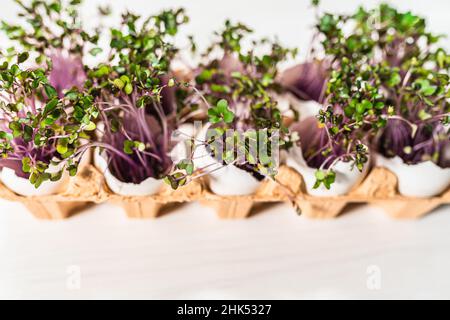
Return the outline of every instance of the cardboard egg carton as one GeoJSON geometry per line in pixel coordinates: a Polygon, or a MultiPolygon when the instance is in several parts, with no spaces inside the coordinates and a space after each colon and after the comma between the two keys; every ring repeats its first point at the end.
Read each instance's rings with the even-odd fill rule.
{"type": "Polygon", "coordinates": [[[203,181],[203,194],[200,202],[205,205],[214,208],[220,218],[225,219],[246,218],[250,216],[253,210],[262,205],[281,202],[287,202],[295,204],[297,194],[300,192],[301,182],[295,179],[291,181],[291,175],[293,170],[285,166],[279,168],[275,181],[270,179],[265,179],[257,191],[253,195],[231,196],[220,196],[211,192],[207,186],[208,182],[207,177],[203,181]]]}
{"type": "Polygon", "coordinates": [[[400,195],[397,190],[397,178],[393,173],[384,168],[373,168],[363,182],[346,195],[333,197],[316,197],[307,194],[302,176],[295,170],[286,166],[281,166],[275,180],[265,179],[255,194],[242,196],[219,196],[209,191],[207,178],[195,180],[178,190],[173,190],[165,183],[158,194],[151,196],[141,196],[125,197],[112,193],[107,186],[101,173],[93,165],[86,165],[80,171],[77,176],[71,179],[65,191],[57,195],[28,197],[19,196],[0,184],[0,197],[8,200],[22,202],[37,218],[46,219],[63,219],[83,210],[94,204],[108,202],[121,206],[130,218],[155,218],[175,204],[196,201],[214,208],[220,218],[227,219],[247,218],[259,207],[272,203],[287,202],[293,205],[301,214],[311,218],[334,218],[344,211],[347,205],[356,203],[376,205],[382,207],[392,218],[418,218],[444,204],[450,203],[450,189],[438,197],[426,198],[411,198],[400,195]]]}
{"type": "Polygon", "coordinates": [[[430,212],[441,205],[450,203],[450,190],[439,196],[428,198],[418,198],[406,197],[399,194],[397,186],[397,177],[387,169],[379,167],[373,168],[363,182],[357,186],[348,195],[329,197],[320,197],[308,195],[303,178],[297,171],[286,166],[281,166],[275,181],[265,180],[255,194],[247,196],[233,196],[223,197],[213,194],[204,186],[203,203],[215,208],[220,218],[228,219],[249,217],[254,209],[261,204],[277,202],[290,202],[297,210],[301,214],[309,218],[334,218],[341,214],[349,204],[370,204],[382,207],[387,214],[394,218],[418,218],[430,212]]]}
{"type": "Polygon", "coordinates": [[[306,193],[305,186],[301,175],[292,169],[292,181],[297,181],[300,185],[300,191],[297,195],[296,200],[296,204],[304,215],[311,218],[334,218],[344,211],[348,204],[367,204],[379,206],[391,217],[399,219],[406,218],[410,219],[414,218],[418,218],[432,211],[441,205],[450,203],[450,189],[439,196],[428,198],[419,198],[402,196],[398,191],[398,183],[396,175],[387,169],[382,167],[374,167],[369,173],[362,183],[357,186],[346,195],[342,196],[328,197],[319,197],[311,196],[306,193]]]}
{"type": "Polygon", "coordinates": [[[78,213],[93,205],[108,202],[121,206],[130,218],[152,218],[156,217],[168,206],[178,203],[192,201],[199,194],[201,194],[201,184],[198,182],[194,182],[184,187],[174,191],[168,186],[165,183],[157,195],[142,197],[137,196],[131,197],[126,197],[115,194],[108,188],[101,172],[91,165],[86,165],[79,172],[76,177],[71,178],[65,190],[59,194],[44,196],[25,197],[16,194],[0,183],[0,197],[12,201],[21,202],[36,218],[52,220],[63,219],[67,218],[74,214],[78,213]]]}
{"type": "Polygon", "coordinates": [[[0,183],[0,197],[12,201],[20,202],[36,217],[42,219],[62,219],[67,218],[73,214],[85,209],[95,203],[100,203],[104,197],[98,185],[98,180],[101,174],[88,164],[82,168],[76,177],[71,178],[64,191],[58,194],[42,196],[33,196],[27,197],[16,194],[0,183]]]}
{"type": "Polygon", "coordinates": [[[170,209],[178,204],[195,201],[202,192],[202,186],[198,181],[194,181],[185,186],[176,190],[174,190],[168,185],[164,183],[161,189],[157,194],[150,196],[133,196],[127,197],[115,194],[110,191],[103,182],[103,187],[107,193],[107,197],[103,200],[106,202],[110,202],[122,207],[130,218],[155,218],[164,213],[165,210],[170,209]]]}

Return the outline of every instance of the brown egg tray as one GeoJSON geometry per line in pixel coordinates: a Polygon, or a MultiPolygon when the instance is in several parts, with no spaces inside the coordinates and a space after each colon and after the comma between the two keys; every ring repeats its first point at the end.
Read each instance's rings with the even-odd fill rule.
{"type": "Polygon", "coordinates": [[[65,191],[56,195],[26,197],[18,195],[8,189],[0,183],[0,197],[8,200],[22,202],[35,217],[43,219],[64,219],[95,204],[108,202],[121,206],[130,218],[154,218],[162,214],[175,205],[188,202],[196,201],[214,208],[220,218],[227,219],[246,218],[269,203],[288,202],[301,214],[310,218],[334,218],[344,211],[348,204],[368,204],[380,206],[393,218],[418,218],[430,212],[441,205],[450,203],[450,189],[438,197],[424,198],[414,198],[401,196],[397,190],[397,178],[393,173],[384,168],[373,168],[363,182],[345,196],[327,197],[316,197],[307,194],[302,176],[297,171],[285,166],[281,167],[275,180],[265,180],[254,194],[246,196],[220,196],[213,193],[208,189],[207,179],[198,179],[175,191],[165,184],[157,195],[151,196],[144,196],[125,197],[112,193],[106,185],[102,174],[92,165],[86,165],[77,176],[71,179],[65,191]]]}

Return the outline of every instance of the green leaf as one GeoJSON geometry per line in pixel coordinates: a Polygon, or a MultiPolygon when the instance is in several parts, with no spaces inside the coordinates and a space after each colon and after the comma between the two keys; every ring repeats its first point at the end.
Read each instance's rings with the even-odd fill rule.
{"type": "Polygon", "coordinates": [[[233,121],[235,117],[234,113],[230,110],[228,108],[228,103],[225,99],[221,99],[217,104],[215,107],[209,109],[208,111],[209,121],[214,124],[222,121],[227,124],[233,122],[233,121]]]}
{"type": "Polygon", "coordinates": [[[437,53],[436,55],[436,59],[438,64],[441,69],[444,68],[447,57],[445,53],[441,48],[437,53]]]}
{"type": "Polygon", "coordinates": [[[89,52],[91,55],[95,57],[96,56],[102,52],[103,50],[101,48],[98,47],[91,49],[89,52]]]}
{"type": "Polygon", "coordinates": [[[412,148],[411,146],[407,146],[403,148],[404,153],[409,155],[410,154],[412,153],[412,148]]]}
{"type": "Polygon", "coordinates": [[[177,164],[177,168],[181,170],[185,170],[188,175],[192,175],[194,171],[194,164],[192,160],[188,159],[183,159],[177,164]]]}
{"type": "Polygon", "coordinates": [[[426,120],[431,118],[432,116],[432,115],[428,113],[423,109],[421,109],[418,114],[419,118],[422,120],[426,120]]]}
{"type": "Polygon", "coordinates": [[[356,108],[356,112],[359,114],[364,114],[366,110],[372,109],[373,105],[370,101],[366,100],[364,100],[359,104],[357,104],[356,108]]]}
{"type": "Polygon", "coordinates": [[[326,187],[324,188],[330,189],[332,184],[335,182],[336,175],[334,171],[330,170],[331,171],[317,170],[315,174],[316,180],[315,184],[313,188],[315,189],[319,188],[322,183],[326,187]]]}
{"type": "Polygon", "coordinates": [[[69,139],[67,138],[59,138],[57,144],[57,152],[62,155],[66,154],[68,151],[68,147],[69,139]]]}
{"type": "Polygon", "coordinates": [[[328,172],[324,182],[325,187],[328,189],[330,189],[332,184],[336,181],[335,180],[336,176],[334,171],[329,171],[331,172],[328,172]]]}
{"type": "Polygon", "coordinates": [[[233,113],[230,111],[223,113],[223,121],[228,124],[233,122],[233,121],[235,117],[234,113],[233,113]]]}
{"type": "Polygon", "coordinates": [[[34,132],[33,128],[27,125],[25,125],[23,129],[24,129],[23,136],[23,140],[24,138],[25,142],[29,142],[32,141],[33,137],[33,132],[34,132]]]}
{"type": "Polygon", "coordinates": [[[145,151],[146,147],[144,143],[143,142],[135,141],[134,143],[134,147],[141,152],[145,151]]]}
{"type": "Polygon", "coordinates": [[[315,172],[315,176],[317,180],[322,181],[324,180],[326,176],[326,172],[322,170],[318,170],[315,172]]]}
{"type": "Polygon", "coordinates": [[[355,111],[355,110],[356,109],[351,106],[346,106],[344,109],[344,113],[347,117],[351,118],[353,115],[355,111]]]}
{"type": "Polygon", "coordinates": [[[73,101],[78,99],[78,95],[79,95],[77,91],[68,91],[67,93],[66,91],[65,97],[68,99],[73,101]]]}
{"type": "Polygon", "coordinates": [[[15,121],[9,123],[9,127],[12,131],[13,133],[13,137],[16,138],[21,136],[22,134],[22,126],[19,122],[15,121]]]}
{"type": "Polygon", "coordinates": [[[206,69],[205,69],[196,77],[196,81],[198,84],[202,84],[206,82],[211,80],[214,74],[214,72],[210,70],[206,69]]]}
{"type": "Polygon", "coordinates": [[[74,165],[72,165],[67,168],[67,169],[69,173],[70,176],[72,177],[76,176],[78,170],[78,166],[74,165]]]}
{"type": "Polygon", "coordinates": [[[63,172],[61,169],[60,171],[56,172],[50,174],[50,181],[54,182],[58,181],[62,178],[63,172]]]}
{"type": "Polygon", "coordinates": [[[121,79],[115,79],[113,82],[116,87],[120,90],[122,90],[124,88],[125,84],[121,79]]]}
{"type": "Polygon", "coordinates": [[[35,146],[39,147],[43,146],[42,135],[38,133],[34,135],[34,141],[33,141],[35,145],[35,146]]]}
{"type": "Polygon", "coordinates": [[[169,184],[172,188],[173,189],[175,190],[182,186],[186,184],[187,180],[186,176],[182,173],[181,172],[177,172],[171,175],[168,175],[163,179],[165,183],[169,184]]]}
{"type": "Polygon", "coordinates": [[[436,86],[430,84],[430,81],[426,79],[420,79],[415,81],[415,84],[420,86],[420,92],[425,96],[430,96],[434,94],[437,88],[436,86]]]}
{"type": "Polygon", "coordinates": [[[89,124],[84,127],[84,131],[93,131],[97,128],[95,123],[91,121],[89,124]]]}
{"type": "Polygon", "coordinates": [[[401,77],[399,73],[393,73],[387,83],[389,87],[393,87],[397,85],[401,82],[401,77]]]}
{"type": "Polygon", "coordinates": [[[96,78],[100,78],[109,74],[110,72],[110,70],[108,66],[106,65],[102,65],[96,70],[92,73],[90,73],[90,75],[96,77],[96,78]]]}
{"type": "Polygon", "coordinates": [[[384,102],[376,102],[375,104],[375,108],[379,110],[383,109],[385,105],[384,102]]]}
{"type": "Polygon", "coordinates": [[[231,91],[230,87],[226,85],[224,85],[212,84],[210,87],[213,92],[220,93],[230,93],[231,91]]]}
{"type": "Polygon", "coordinates": [[[45,173],[45,172],[37,175],[36,180],[34,184],[35,188],[39,188],[44,182],[50,180],[51,176],[49,173],[45,173]]]}
{"type": "Polygon", "coordinates": [[[57,97],[57,92],[55,88],[53,86],[46,84],[44,87],[45,92],[47,96],[49,99],[53,99],[53,98],[57,97]]]}
{"type": "Polygon", "coordinates": [[[209,122],[213,124],[219,123],[221,120],[220,115],[218,114],[216,110],[211,108],[212,109],[208,109],[209,122]]]}
{"type": "Polygon", "coordinates": [[[28,157],[24,157],[22,160],[22,171],[25,173],[30,173],[31,171],[31,159],[28,157]]]}
{"type": "Polygon", "coordinates": [[[51,113],[52,112],[56,109],[56,107],[58,104],[59,100],[55,98],[55,99],[50,100],[46,105],[44,109],[44,113],[47,114],[51,113]]]}
{"type": "Polygon", "coordinates": [[[137,105],[140,109],[141,108],[145,107],[146,104],[150,102],[150,97],[148,96],[144,96],[140,97],[137,101],[137,105]]]}
{"type": "Polygon", "coordinates": [[[132,87],[131,83],[127,83],[125,86],[125,92],[128,96],[129,95],[133,92],[133,85],[132,87]]]}
{"type": "Polygon", "coordinates": [[[217,107],[221,112],[227,110],[228,108],[228,104],[227,100],[223,99],[222,99],[218,101],[217,106],[217,107]]]}
{"type": "Polygon", "coordinates": [[[120,78],[121,81],[125,84],[131,83],[130,78],[126,75],[122,75],[120,78]]]}
{"type": "Polygon", "coordinates": [[[29,57],[29,53],[27,52],[24,52],[20,54],[19,55],[17,59],[18,61],[18,64],[25,62],[29,57]]]}
{"type": "Polygon", "coordinates": [[[123,149],[126,154],[132,155],[134,152],[134,146],[135,146],[134,142],[130,140],[126,140],[125,142],[124,140],[124,145],[123,149]]]}
{"type": "Polygon", "coordinates": [[[7,63],[9,62],[5,61],[0,65],[0,70],[5,70],[7,69],[9,64],[7,63]]]}
{"type": "Polygon", "coordinates": [[[320,186],[322,182],[322,180],[316,180],[314,185],[313,188],[314,189],[318,189],[320,186]]]}
{"type": "Polygon", "coordinates": [[[2,131],[0,131],[0,139],[7,140],[9,141],[13,139],[13,136],[9,133],[2,131]]]}

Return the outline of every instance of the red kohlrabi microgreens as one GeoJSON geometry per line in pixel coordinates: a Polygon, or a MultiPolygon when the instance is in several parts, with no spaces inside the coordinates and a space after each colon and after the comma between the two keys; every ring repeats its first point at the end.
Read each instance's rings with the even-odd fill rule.
{"type": "MultiPolygon", "coordinates": [[[[60,99],[55,88],[49,84],[48,76],[48,70],[40,69],[21,69],[18,64],[10,65],[6,62],[1,65],[0,76],[0,150],[2,157],[0,161],[0,167],[7,167],[15,171],[17,176],[29,179],[32,184],[38,187],[47,180],[55,181],[60,179],[66,169],[71,176],[76,174],[78,165],[85,150],[82,140],[89,138],[89,132],[96,128],[94,122],[97,113],[92,103],[92,97],[82,94],[75,90],[68,92],[64,98],[60,99]],[[48,170],[52,165],[52,171],[48,170]]],[[[18,56],[19,62],[25,62],[26,58],[23,54],[18,56]]]]}
{"type": "Polygon", "coordinates": [[[20,14],[21,20],[20,25],[10,24],[3,21],[1,27],[15,46],[7,50],[9,56],[17,50],[28,52],[35,60],[35,64],[39,66],[45,64],[50,71],[49,78],[51,85],[58,91],[58,96],[62,98],[65,91],[74,88],[82,89],[86,76],[83,63],[83,59],[88,50],[91,55],[96,55],[102,51],[96,45],[100,31],[96,30],[95,35],[89,35],[83,28],[79,14],[79,7],[83,1],[79,0],[55,0],[51,1],[45,0],[18,0],[17,3],[22,10],[20,14]]]}
{"type": "MultiPolygon", "coordinates": [[[[242,49],[244,39],[253,31],[243,24],[236,24],[226,21],[223,31],[215,34],[219,40],[209,47],[203,55],[204,62],[200,64],[196,71],[194,87],[186,102],[192,105],[202,105],[207,108],[208,119],[215,137],[200,137],[203,141],[197,141],[197,146],[206,144],[207,149],[216,160],[224,165],[232,164],[251,173],[258,179],[275,175],[277,163],[269,155],[263,159],[260,155],[250,154],[249,141],[257,142],[259,146],[264,145],[268,150],[273,142],[281,146],[287,139],[287,130],[283,125],[282,116],[273,97],[275,92],[281,91],[280,85],[276,80],[278,73],[278,65],[289,56],[296,54],[296,50],[285,49],[277,42],[273,42],[266,39],[251,42],[252,49],[248,51],[242,49]],[[261,55],[256,54],[257,47],[262,48],[269,48],[268,53],[261,55]],[[233,136],[226,136],[226,130],[234,130],[233,136]],[[245,154],[245,159],[236,160],[238,154],[245,154]],[[254,132],[259,130],[266,132],[260,136],[254,132]],[[219,58],[211,58],[217,54],[219,58]]],[[[204,174],[208,174],[208,168],[195,168],[204,174]]],[[[186,176],[176,172],[179,180],[185,181],[186,176]]],[[[182,161],[183,168],[186,163],[192,164],[192,158],[182,161]]],[[[176,177],[170,177],[171,184],[176,186],[176,177]]]]}
{"type": "Polygon", "coordinates": [[[189,21],[183,9],[163,11],[160,15],[151,16],[144,20],[139,16],[128,12],[122,16],[122,29],[111,29],[111,41],[110,62],[99,66],[88,73],[89,78],[88,85],[89,92],[95,96],[95,103],[99,109],[102,126],[98,127],[99,145],[106,153],[110,172],[123,182],[139,184],[148,178],[162,179],[171,171],[172,163],[169,153],[173,146],[170,140],[173,132],[179,126],[179,120],[174,86],[178,84],[170,75],[170,65],[178,50],[172,43],[180,25],[189,21]]]}
{"type": "Polygon", "coordinates": [[[450,95],[450,56],[445,50],[439,47],[439,41],[441,37],[428,32],[425,19],[408,12],[402,13],[387,5],[382,5],[378,8],[367,11],[361,8],[354,17],[360,33],[369,35],[378,34],[376,48],[378,55],[378,63],[382,66],[378,69],[385,105],[388,105],[386,127],[381,132],[379,138],[375,142],[375,147],[386,157],[399,156],[406,164],[415,164],[429,160],[444,168],[449,167],[450,157],[449,143],[450,95]]]}
{"type": "MultiPolygon", "coordinates": [[[[448,116],[448,74],[447,55],[443,49],[431,49],[439,38],[425,31],[425,20],[408,12],[402,13],[384,4],[373,10],[367,11],[361,8],[353,15],[322,14],[318,19],[316,39],[320,39],[328,68],[329,78],[323,103],[324,107],[319,113],[318,118],[326,131],[328,138],[323,146],[318,146],[317,152],[322,152],[324,163],[328,163],[345,149],[344,155],[339,156],[345,161],[352,161],[360,171],[367,161],[367,147],[376,137],[381,151],[389,156],[400,155],[408,164],[433,158],[436,163],[443,163],[439,159],[442,147],[448,144],[448,132],[442,127],[448,116]],[[404,122],[409,128],[392,128],[399,123],[393,119],[404,122]],[[418,43],[425,43],[424,48],[418,43]],[[401,151],[397,146],[403,146],[401,151]],[[429,68],[430,63],[435,67],[429,68]]],[[[306,161],[314,161],[306,156],[306,161]]],[[[332,172],[332,165],[327,172],[332,172]]]]}

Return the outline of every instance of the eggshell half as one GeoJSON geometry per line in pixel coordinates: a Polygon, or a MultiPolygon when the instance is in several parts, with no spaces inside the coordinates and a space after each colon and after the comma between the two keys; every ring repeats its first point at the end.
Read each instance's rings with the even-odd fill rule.
{"type": "Polygon", "coordinates": [[[97,168],[104,174],[105,180],[109,188],[116,194],[124,196],[148,196],[153,195],[159,192],[164,182],[160,179],[155,179],[150,177],[138,184],[130,183],[126,183],[121,181],[114,176],[109,170],[107,161],[104,154],[100,154],[100,149],[96,148],[94,152],[94,163],[97,168]]]}
{"type": "MultiPolygon", "coordinates": [[[[218,195],[229,196],[250,195],[256,192],[262,182],[255,178],[252,174],[233,165],[228,165],[224,166],[211,156],[207,151],[205,145],[199,145],[194,152],[194,164],[196,168],[203,168],[208,167],[204,170],[210,171],[209,178],[209,186],[212,192],[218,195]]],[[[199,139],[204,140],[209,127],[205,126],[199,134],[199,139]]]]}
{"type": "Polygon", "coordinates": [[[16,175],[15,171],[9,168],[3,168],[1,172],[1,180],[4,185],[9,189],[19,195],[24,196],[43,196],[55,194],[60,192],[64,190],[64,188],[68,182],[69,178],[68,174],[64,174],[62,178],[58,181],[45,181],[37,188],[33,185],[32,185],[28,179],[20,177],[16,175]]]}
{"type": "Polygon", "coordinates": [[[398,177],[398,185],[399,191],[402,195],[414,197],[430,197],[438,195],[445,191],[450,186],[450,168],[442,168],[431,161],[426,161],[416,164],[411,165],[404,163],[400,157],[388,158],[378,155],[377,160],[378,165],[386,168],[393,172],[398,177]]]}
{"type": "Polygon", "coordinates": [[[346,194],[351,191],[353,187],[360,183],[364,178],[368,169],[368,165],[365,166],[361,173],[355,166],[353,169],[351,163],[341,161],[336,164],[333,168],[336,174],[336,179],[329,190],[322,185],[319,188],[315,189],[313,187],[316,181],[315,173],[318,169],[309,167],[303,157],[303,156],[300,146],[293,146],[287,154],[286,163],[287,165],[297,170],[303,177],[306,187],[306,191],[311,195],[321,197],[341,196],[346,194]]]}

